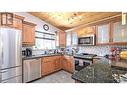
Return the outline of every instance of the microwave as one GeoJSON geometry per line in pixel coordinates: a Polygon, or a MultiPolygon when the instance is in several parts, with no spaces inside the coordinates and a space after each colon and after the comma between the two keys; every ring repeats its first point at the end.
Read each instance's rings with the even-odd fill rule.
{"type": "Polygon", "coordinates": [[[95,45],[95,35],[90,35],[86,36],[80,37],[78,39],[78,45],[95,45]]]}

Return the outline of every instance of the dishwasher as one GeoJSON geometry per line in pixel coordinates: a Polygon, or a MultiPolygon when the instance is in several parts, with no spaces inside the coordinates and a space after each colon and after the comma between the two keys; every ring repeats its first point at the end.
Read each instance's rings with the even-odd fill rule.
{"type": "Polygon", "coordinates": [[[26,83],[37,79],[41,78],[41,58],[38,58],[34,59],[28,59],[23,61],[23,82],[26,83]]]}

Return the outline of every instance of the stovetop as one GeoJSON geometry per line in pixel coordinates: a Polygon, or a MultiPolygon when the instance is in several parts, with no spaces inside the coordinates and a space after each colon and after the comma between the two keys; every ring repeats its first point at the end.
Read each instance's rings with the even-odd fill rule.
{"type": "Polygon", "coordinates": [[[79,58],[90,59],[94,59],[92,58],[98,55],[94,54],[90,54],[86,53],[82,53],[80,54],[76,54],[75,53],[74,58],[79,58]]]}

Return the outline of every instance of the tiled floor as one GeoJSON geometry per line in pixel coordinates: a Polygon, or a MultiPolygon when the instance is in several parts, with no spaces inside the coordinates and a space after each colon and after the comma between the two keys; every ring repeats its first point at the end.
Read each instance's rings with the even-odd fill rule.
{"type": "Polygon", "coordinates": [[[67,72],[62,70],[62,71],[57,72],[42,78],[42,79],[37,80],[31,83],[74,83],[75,81],[71,78],[71,74],[67,72]]]}

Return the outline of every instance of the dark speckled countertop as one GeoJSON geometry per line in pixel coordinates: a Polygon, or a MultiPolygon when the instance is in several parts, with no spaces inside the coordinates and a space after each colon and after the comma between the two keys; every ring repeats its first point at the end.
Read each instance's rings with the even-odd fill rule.
{"type": "Polygon", "coordinates": [[[72,78],[83,83],[115,83],[115,81],[113,77],[112,76],[112,72],[111,68],[109,64],[98,63],[94,63],[96,64],[93,64],[89,66],[88,66],[85,68],[77,72],[72,75],[72,78]]]}
{"type": "Polygon", "coordinates": [[[94,59],[94,63],[101,63],[110,64],[112,66],[110,67],[117,68],[123,70],[127,70],[127,60],[126,59],[118,58],[114,59],[110,59],[103,57],[95,57],[94,59]]]}
{"type": "Polygon", "coordinates": [[[41,54],[39,55],[35,55],[29,56],[25,57],[27,56],[22,57],[23,60],[32,59],[44,57],[55,56],[59,56],[63,54],[41,54]]]}
{"type": "Polygon", "coordinates": [[[83,69],[77,72],[73,73],[72,77],[73,79],[78,81],[82,83],[115,83],[116,81],[112,75],[117,73],[122,74],[123,74],[127,73],[127,60],[122,59],[118,59],[114,60],[108,59],[104,57],[96,57],[94,60],[94,64],[91,65],[86,67],[83,69]]]}
{"type": "Polygon", "coordinates": [[[26,56],[22,57],[22,60],[32,59],[44,57],[57,56],[67,55],[68,56],[72,56],[74,55],[66,54],[36,54],[38,55],[26,56]]]}

